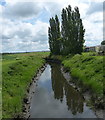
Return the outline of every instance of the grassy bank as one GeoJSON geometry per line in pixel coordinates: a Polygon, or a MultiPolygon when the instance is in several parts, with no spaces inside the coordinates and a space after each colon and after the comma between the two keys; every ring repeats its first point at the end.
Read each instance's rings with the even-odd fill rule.
{"type": "Polygon", "coordinates": [[[32,81],[32,77],[36,74],[38,69],[43,65],[45,61],[41,58],[48,56],[50,54],[47,52],[38,52],[36,53],[27,53],[15,54],[11,54],[3,55],[2,58],[3,59],[2,62],[2,100],[3,98],[2,106],[2,110],[3,118],[11,118],[19,114],[21,114],[22,111],[23,99],[25,96],[26,91],[30,82],[32,81]]]}
{"type": "Polygon", "coordinates": [[[98,97],[102,97],[103,93],[103,56],[95,56],[95,54],[91,53],[83,53],[82,55],[78,55],[78,54],[72,57],[73,58],[68,58],[66,59],[62,62],[67,69],[68,67],[68,69],[73,77],[78,78],[76,82],[80,81],[83,85],[84,88],[91,91],[93,95],[94,94],[98,97]]]}
{"type": "Polygon", "coordinates": [[[68,71],[69,71],[72,77],[76,78],[77,79],[73,79],[73,82],[77,83],[76,84],[81,86],[82,87],[82,91],[90,91],[93,97],[97,99],[95,100],[98,100],[97,104],[100,100],[102,103],[103,99],[103,90],[104,86],[103,85],[104,81],[102,80],[104,80],[103,75],[104,74],[103,70],[103,66],[105,66],[103,61],[103,56],[100,56],[96,54],[98,53],[89,52],[87,53],[82,53],[82,55],[76,54],[78,55],[70,56],[72,55],[66,56],[54,56],[54,55],[49,58],[57,60],[55,59],[57,59],[61,61],[62,61],[62,63],[66,69],[68,71]]]}

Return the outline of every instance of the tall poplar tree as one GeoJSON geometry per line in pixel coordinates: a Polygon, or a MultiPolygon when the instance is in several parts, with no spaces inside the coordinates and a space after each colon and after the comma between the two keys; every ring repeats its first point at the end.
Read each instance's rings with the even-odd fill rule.
{"type": "Polygon", "coordinates": [[[72,11],[70,4],[67,8],[62,10],[62,15],[61,13],[62,19],[62,33],[63,41],[64,49],[63,51],[65,55],[72,54],[81,53],[83,50],[84,37],[84,33],[85,31],[83,27],[82,20],[80,19],[80,15],[78,7],[77,8],[76,6],[74,11],[72,11]]]}
{"type": "Polygon", "coordinates": [[[77,7],[75,7],[73,11],[70,5],[65,9],[63,7],[61,15],[62,20],[61,31],[60,33],[60,24],[57,14],[54,19],[53,17],[52,17],[49,22],[50,22],[50,25],[48,33],[49,33],[49,44],[51,53],[56,55],[57,53],[57,55],[61,54],[65,55],[72,54],[77,54],[77,53],[81,54],[83,50],[84,38],[84,36],[85,30],[83,26],[82,19],[80,17],[79,8],[77,7]]]}
{"type": "Polygon", "coordinates": [[[62,31],[61,29],[62,37],[62,47],[63,45],[62,52],[64,54],[66,54],[68,50],[67,51],[68,47],[67,49],[68,43],[67,39],[68,41],[68,36],[67,23],[67,12],[64,8],[62,11],[61,17],[62,15],[62,26],[61,27],[62,31]]]}
{"type": "Polygon", "coordinates": [[[75,7],[75,29],[76,27],[75,34],[75,41],[76,39],[75,44],[75,48],[76,48],[74,53],[79,53],[80,55],[83,51],[84,37],[85,30],[83,26],[82,19],[80,17],[79,8],[77,7],[75,7]]]}
{"type": "Polygon", "coordinates": [[[50,26],[48,30],[49,38],[49,44],[50,50],[52,54],[56,54],[56,55],[60,54],[60,43],[61,45],[60,40],[61,35],[60,32],[60,23],[57,15],[56,14],[55,19],[53,17],[49,19],[51,20],[48,22],[50,22],[50,26]]]}
{"type": "Polygon", "coordinates": [[[56,38],[55,42],[56,46],[56,54],[58,54],[59,55],[61,51],[61,38],[60,40],[61,36],[60,27],[60,23],[57,15],[55,15],[55,19],[56,33],[56,38]]]}

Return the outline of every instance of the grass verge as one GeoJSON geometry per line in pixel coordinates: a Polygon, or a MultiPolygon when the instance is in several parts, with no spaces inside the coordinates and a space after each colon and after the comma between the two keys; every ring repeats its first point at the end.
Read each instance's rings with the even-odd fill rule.
{"type": "Polygon", "coordinates": [[[2,112],[3,118],[13,118],[13,117],[18,115],[22,113],[23,99],[25,96],[26,91],[29,85],[32,80],[32,78],[37,72],[37,70],[46,62],[41,58],[47,57],[49,54],[49,52],[37,52],[35,53],[30,53],[12,54],[7,54],[2,56],[2,101],[2,112]]]}
{"type": "Polygon", "coordinates": [[[89,91],[91,94],[92,101],[91,102],[93,103],[94,107],[98,108],[102,108],[103,109],[105,97],[104,99],[103,94],[103,90],[105,93],[105,85],[104,87],[105,83],[104,81],[105,77],[104,72],[105,68],[104,59],[105,61],[105,56],[99,56],[97,53],[93,52],[85,52],[87,53],[82,53],[82,55],[78,54],[74,55],[75,56],[70,55],[66,56],[51,56],[51,59],[57,59],[61,61],[62,61],[62,63],[66,69],[66,71],[69,71],[72,77],[77,79],[73,79],[72,82],[73,82],[77,85],[79,85],[83,93],[84,92],[89,91]]]}
{"type": "Polygon", "coordinates": [[[66,59],[62,62],[64,65],[64,67],[68,68],[71,73],[72,76],[78,78],[78,82],[79,80],[83,85],[85,89],[90,90],[91,90],[92,93],[99,97],[102,97],[103,95],[103,56],[95,56],[94,54],[90,53],[84,53],[81,55],[78,54],[76,55],[71,58],[66,59]]]}

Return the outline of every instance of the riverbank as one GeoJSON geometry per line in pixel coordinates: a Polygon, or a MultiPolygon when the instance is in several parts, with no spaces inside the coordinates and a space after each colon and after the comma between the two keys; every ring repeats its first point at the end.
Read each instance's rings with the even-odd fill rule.
{"type": "MultiPolygon", "coordinates": [[[[43,58],[48,58],[49,53],[47,52],[40,52],[36,53],[12,54],[3,55],[3,60],[2,64],[3,68],[2,72],[3,78],[3,92],[2,90],[3,96],[3,107],[2,112],[3,110],[3,118],[11,118],[20,116],[24,113],[27,118],[29,115],[27,110],[29,110],[29,104],[31,93],[33,93],[33,87],[31,86],[36,86],[32,83],[36,81],[38,77],[35,75],[39,75],[41,74],[40,70],[43,71],[43,70],[39,69],[45,64],[45,60],[43,58]],[[29,92],[28,96],[29,95],[27,100],[27,94],[29,92]]],[[[58,63],[62,61],[62,63],[64,67],[64,72],[69,72],[72,77],[75,78],[72,82],[76,83],[76,88],[80,85],[82,89],[81,90],[82,94],[89,91],[92,96],[92,102],[94,103],[94,107],[101,108],[99,109],[103,108],[103,78],[103,56],[96,56],[95,54],[85,53],[81,54],[83,55],[67,56],[51,56],[50,61],[51,59],[54,63],[55,61],[58,63]]],[[[90,105],[90,101],[88,101],[88,105],[90,105]]]]}
{"type": "Polygon", "coordinates": [[[33,97],[31,97],[30,106],[30,119],[33,118],[71,118],[97,118],[94,112],[90,107],[86,106],[83,95],[69,83],[62,73],[61,68],[61,64],[49,62],[46,65],[45,69],[42,73],[38,80],[35,80],[35,83],[33,83],[33,87],[32,88],[34,92],[33,94],[29,94],[33,97]],[[34,86],[34,90],[33,88],[34,86]],[[46,107],[46,111],[45,109],[46,107]]]}
{"type": "Polygon", "coordinates": [[[22,116],[21,115],[24,109],[23,106],[26,99],[26,93],[29,89],[30,83],[32,82],[36,75],[38,70],[44,65],[45,61],[43,58],[47,57],[49,54],[49,52],[37,52],[33,53],[29,53],[11,54],[6,54],[2,56],[2,100],[3,98],[2,105],[2,112],[3,118],[13,118],[18,116],[18,115],[22,116]]]}
{"type": "MultiPolygon", "coordinates": [[[[74,56],[51,56],[51,59],[58,59],[63,62],[62,63],[65,69],[65,71],[69,72],[72,77],[75,78],[72,82],[74,82],[77,86],[81,86],[81,90],[83,94],[84,93],[89,92],[91,95],[91,101],[94,105],[94,107],[100,109],[98,108],[103,109],[104,105],[103,104],[103,56],[98,56],[94,53],[90,53],[92,52],[88,53],[84,53],[81,55],[78,54],[74,56]]],[[[90,100],[89,103],[87,104],[90,104],[90,100]]]]}

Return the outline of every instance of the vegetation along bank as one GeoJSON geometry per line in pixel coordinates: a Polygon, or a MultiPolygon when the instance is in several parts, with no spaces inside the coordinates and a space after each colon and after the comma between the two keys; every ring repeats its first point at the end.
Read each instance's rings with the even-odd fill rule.
{"type": "Polygon", "coordinates": [[[50,57],[53,59],[58,59],[62,61],[62,63],[66,69],[66,70],[70,72],[70,74],[73,78],[77,78],[72,80],[74,81],[71,82],[73,82],[78,86],[82,88],[82,92],[90,92],[90,93],[92,97],[92,101],[94,105],[94,107],[98,108],[102,108],[104,107],[103,100],[103,90],[104,88],[103,81],[104,83],[103,79],[104,81],[103,74],[103,56],[100,56],[95,53],[90,52],[86,52],[88,53],[77,54],[73,56],[72,57],[68,55],[68,56],[64,57],[66,56],[58,56],[54,55],[50,57]]]}
{"type": "Polygon", "coordinates": [[[11,118],[15,117],[20,114],[20,115],[22,114],[23,106],[23,100],[26,96],[25,95],[30,83],[31,83],[32,79],[37,73],[38,70],[45,62],[43,58],[48,56],[49,54],[49,52],[37,52],[33,53],[28,53],[10,54],[4,54],[2,57],[2,91],[2,95],[3,99],[2,104],[2,110],[3,118],[11,118]]]}
{"type": "Polygon", "coordinates": [[[84,26],[80,15],[79,8],[77,7],[74,8],[74,11],[70,5],[67,7],[62,9],[61,16],[61,23],[60,21],[57,15],[56,16],[49,19],[50,26],[48,30],[49,42],[50,51],[51,53],[50,60],[54,59],[54,60],[58,59],[61,60],[65,68],[70,72],[73,77],[78,78],[74,82],[78,84],[81,84],[83,89],[82,91],[91,91],[93,100],[95,100],[95,99],[97,100],[92,102],[96,105],[95,106],[103,108],[103,78],[103,56],[100,56],[105,54],[103,49],[101,52],[93,53],[91,52],[83,53],[84,51],[85,45],[84,47],[85,39],[84,40],[85,31],[84,26]]]}

